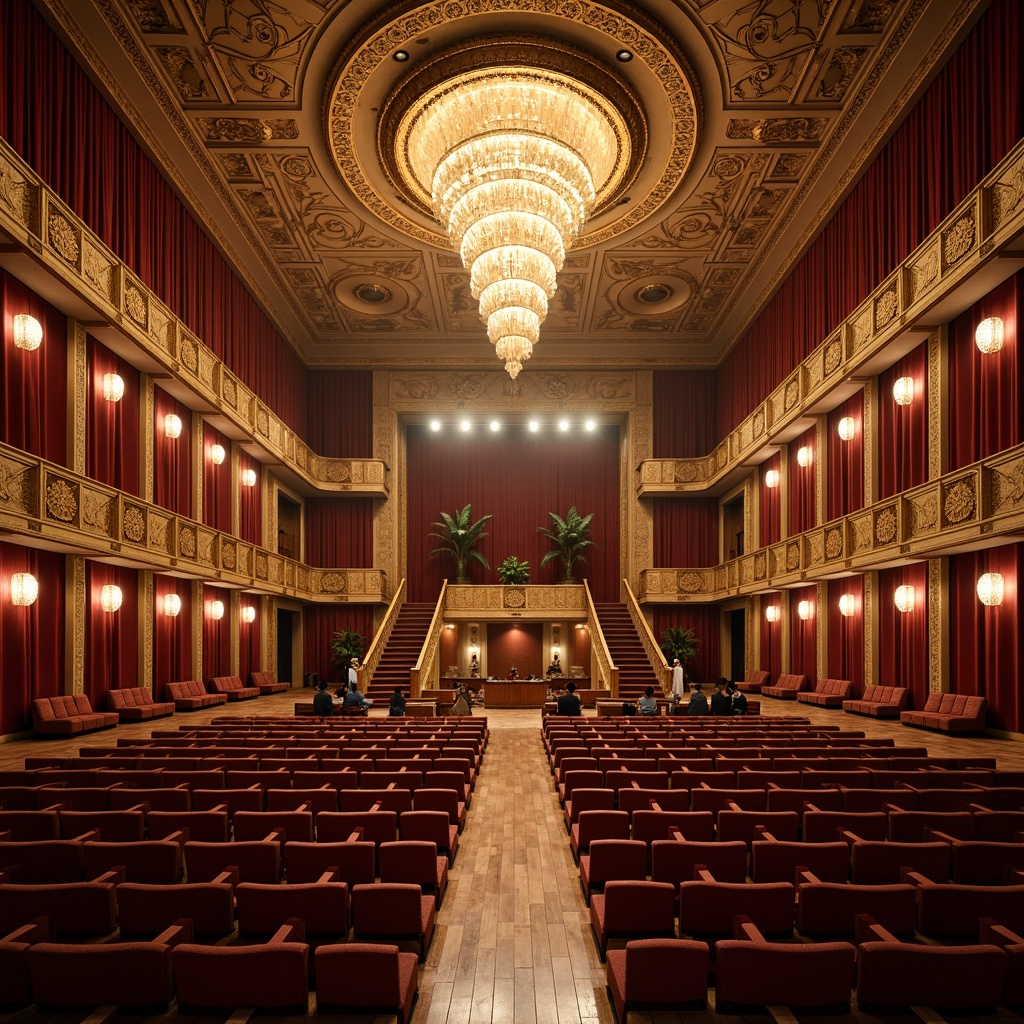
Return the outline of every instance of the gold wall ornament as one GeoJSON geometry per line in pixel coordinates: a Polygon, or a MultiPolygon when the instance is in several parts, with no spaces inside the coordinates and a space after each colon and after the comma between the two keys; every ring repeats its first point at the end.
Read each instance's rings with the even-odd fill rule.
{"type": "Polygon", "coordinates": [[[825,542],[825,554],[828,559],[835,559],[840,557],[843,552],[843,541],[842,532],[839,528],[835,528],[828,531],[825,542]]]}
{"type": "Polygon", "coordinates": [[[975,218],[973,213],[968,213],[958,219],[951,228],[942,234],[945,263],[949,265],[957,262],[964,257],[974,244],[975,236],[975,218]]]}
{"type": "Polygon", "coordinates": [[[951,524],[958,524],[964,522],[973,517],[976,506],[976,496],[972,478],[963,478],[945,489],[945,495],[943,505],[943,510],[946,521],[951,524]]]}
{"type": "Polygon", "coordinates": [[[895,506],[890,505],[880,510],[875,517],[875,527],[874,532],[875,538],[879,544],[889,544],[896,539],[898,520],[895,506]]]}
{"type": "Polygon", "coordinates": [[[74,522],[78,511],[78,504],[75,487],[63,479],[57,478],[50,481],[46,488],[46,506],[48,515],[52,518],[69,523],[74,522]]]}
{"type": "Polygon", "coordinates": [[[73,265],[77,264],[81,248],[78,232],[73,224],[60,213],[52,213],[49,219],[49,240],[52,247],[66,262],[73,265]]]}

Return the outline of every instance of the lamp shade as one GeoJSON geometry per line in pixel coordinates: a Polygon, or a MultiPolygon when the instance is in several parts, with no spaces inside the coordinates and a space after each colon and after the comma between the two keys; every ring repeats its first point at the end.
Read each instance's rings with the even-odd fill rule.
{"type": "Polygon", "coordinates": [[[173,617],[177,616],[180,612],[182,603],[180,597],[175,593],[169,593],[164,596],[164,609],[165,615],[173,617]]]}
{"type": "Polygon", "coordinates": [[[813,606],[811,601],[800,601],[797,610],[799,618],[805,621],[811,618],[813,611],[813,606]]]}
{"type": "Polygon", "coordinates": [[[797,463],[802,468],[806,468],[812,464],[813,460],[813,449],[807,446],[803,446],[797,450],[797,463]]]}
{"type": "Polygon", "coordinates": [[[838,424],[838,433],[840,438],[844,441],[852,440],[855,435],[855,420],[851,417],[842,417],[838,424]]]}
{"type": "Polygon", "coordinates": [[[848,617],[853,615],[855,610],[855,599],[853,594],[842,594],[838,604],[841,615],[848,617]]]}
{"type": "Polygon", "coordinates": [[[765,618],[770,624],[778,621],[780,617],[780,610],[779,606],[773,604],[767,606],[765,610],[765,618]]]}
{"type": "Polygon", "coordinates": [[[915,602],[915,587],[908,585],[903,585],[895,589],[894,598],[894,602],[897,609],[902,613],[909,613],[914,610],[915,602]]]}
{"type": "Polygon", "coordinates": [[[10,592],[12,605],[20,606],[30,606],[35,602],[38,596],[38,581],[31,573],[22,572],[13,574],[10,580],[10,592]]]}
{"type": "Polygon", "coordinates": [[[256,485],[257,478],[255,470],[251,469],[246,469],[242,471],[241,478],[242,484],[247,487],[252,487],[256,485]]]}
{"type": "Polygon", "coordinates": [[[254,623],[256,616],[256,610],[254,606],[248,605],[241,607],[240,615],[243,622],[249,624],[254,623]]]}
{"type": "Polygon", "coordinates": [[[115,403],[121,400],[124,394],[125,388],[125,384],[123,378],[119,375],[115,373],[106,373],[103,378],[103,396],[106,401],[115,403]]]}
{"type": "Polygon", "coordinates": [[[182,429],[182,421],[178,415],[171,413],[164,416],[164,428],[165,436],[172,439],[180,437],[182,429]]]}
{"type": "Polygon", "coordinates": [[[984,354],[992,354],[998,352],[1003,347],[1004,333],[1003,320],[998,316],[987,318],[981,321],[975,331],[975,341],[978,349],[984,354]]]}
{"type": "Polygon", "coordinates": [[[15,346],[26,351],[33,351],[39,348],[43,339],[43,332],[42,327],[38,320],[30,314],[16,314],[13,319],[13,334],[15,346]]]}
{"type": "Polygon", "coordinates": [[[774,488],[778,486],[780,481],[780,475],[779,471],[775,469],[767,470],[764,477],[765,486],[769,488],[774,488]]]}
{"type": "Polygon", "coordinates": [[[216,465],[220,465],[224,463],[226,456],[225,448],[219,444],[214,444],[211,446],[210,453],[211,461],[216,465]]]}
{"type": "Polygon", "coordinates": [[[123,598],[121,589],[115,585],[104,585],[101,590],[100,601],[102,610],[106,613],[113,613],[119,610],[121,606],[123,598]]]}
{"type": "Polygon", "coordinates": [[[976,591],[981,604],[988,606],[997,606],[1002,604],[1004,589],[1004,580],[1002,575],[998,573],[985,573],[978,579],[976,591]]]}
{"type": "Polygon", "coordinates": [[[895,402],[899,405],[904,406],[909,405],[913,402],[915,389],[915,383],[913,377],[905,376],[897,379],[893,387],[893,395],[895,402]]]}
{"type": "Polygon", "coordinates": [[[210,605],[210,617],[215,620],[219,620],[223,618],[224,612],[224,605],[222,601],[218,600],[213,600],[210,605]]]}

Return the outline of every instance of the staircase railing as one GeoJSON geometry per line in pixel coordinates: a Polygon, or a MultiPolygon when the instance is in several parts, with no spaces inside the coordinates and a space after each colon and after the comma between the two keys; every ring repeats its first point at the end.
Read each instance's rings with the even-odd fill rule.
{"type": "MultiPolygon", "coordinates": [[[[619,670],[614,664],[598,618],[588,582],[584,579],[584,587],[588,626],[590,632],[592,664],[596,662],[598,669],[597,675],[603,686],[610,691],[610,696],[616,699],[619,695],[619,670]]],[[[594,675],[592,667],[591,676],[594,675]]]]}
{"type": "Polygon", "coordinates": [[[407,581],[403,577],[365,654],[359,676],[362,692],[366,691],[372,683],[374,672],[386,647],[400,610],[405,601],[407,585],[407,581]]]}
{"type": "Polygon", "coordinates": [[[661,685],[662,690],[667,697],[671,694],[672,672],[656,639],[626,579],[622,579],[622,584],[626,598],[625,602],[636,630],[652,668],[661,685]]]}
{"type": "Polygon", "coordinates": [[[439,644],[444,618],[444,610],[446,598],[447,581],[444,581],[419,658],[410,671],[410,694],[418,698],[426,683],[439,684],[440,678],[438,659],[439,644]]]}

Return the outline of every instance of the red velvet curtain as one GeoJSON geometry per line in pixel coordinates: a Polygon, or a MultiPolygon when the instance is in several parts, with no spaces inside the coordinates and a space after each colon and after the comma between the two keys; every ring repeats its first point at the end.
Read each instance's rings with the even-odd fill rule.
{"type": "Polygon", "coordinates": [[[719,504],[717,498],[660,498],[653,501],[654,566],[682,568],[716,566],[719,562],[719,504]]]}
{"type": "Polygon", "coordinates": [[[718,433],[723,436],[743,419],[817,345],[918,245],[1024,134],[1024,77],[1018,72],[1023,9],[1018,0],[995,0],[957,51],[938,75],[740,342],[730,352],[718,374],[718,433]]]}
{"type": "Polygon", "coordinates": [[[776,682],[782,671],[782,638],[781,599],[778,593],[762,595],[760,625],[760,649],[761,655],[759,669],[769,672],[772,683],[776,682]],[[769,604],[778,609],[780,616],[775,622],[770,622],[765,613],[769,604]]]}
{"type": "Polygon", "coordinates": [[[758,546],[765,547],[781,541],[781,490],[778,482],[781,471],[781,452],[777,452],[761,465],[759,476],[759,533],[758,546]],[[768,487],[765,481],[768,472],[776,473],[776,486],[768,487]]]}
{"type": "Polygon", "coordinates": [[[496,567],[510,554],[531,563],[531,583],[556,583],[561,574],[560,562],[540,567],[541,558],[551,549],[549,540],[538,533],[538,527],[551,528],[550,511],[564,518],[572,505],[582,517],[594,512],[590,534],[596,545],[585,550],[586,563],[574,566],[576,580],[587,578],[595,601],[619,601],[619,427],[606,426],[579,437],[564,436],[551,430],[537,435],[526,435],[524,427],[512,426],[497,435],[434,434],[422,426],[407,426],[407,559],[410,601],[434,601],[445,578],[454,575],[454,564],[449,558],[427,556],[438,542],[428,536],[441,511],[451,514],[471,503],[473,520],[493,513],[485,531],[490,535],[478,547],[492,568],[472,564],[468,572],[473,581],[497,583],[496,567]]]}
{"type": "Polygon", "coordinates": [[[157,386],[155,390],[154,473],[153,499],[155,503],[181,516],[191,516],[191,413],[189,409],[157,386]],[[176,439],[166,435],[166,416],[174,414],[181,420],[181,433],[176,439]]]}
{"type": "Polygon", "coordinates": [[[139,440],[140,396],[140,376],[137,370],[89,335],[87,339],[86,456],[86,473],[90,478],[135,495],[139,494],[140,461],[139,440]],[[118,402],[112,402],[104,399],[104,377],[108,374],[118,374],[124,382],[124,395],[118,402]]]}
{"type": "Polygon", "coordinates": [[[371,370],[318,370],[309,370],[307,377],[307,441],[315,452],[329,458],[373,458],[373,374],[371,370]]]}
{"type": "Polygon", "coordinates": [[[830,678],[846,679],[852,682],[854,695],[861,696],[864,688],[864,628],[863,605],[863,576],[852,576],[828,581],[828,673],[830,678]],[[853,615],[843,616],[839,609],[839,600],[844,595],[851,595],[855,601],[853,615]]]}
{"type": "Polygon", "coordinates": [[[707,455],[716,445],[715,382],[715,370],[654,370],[653,375],[653,458],[689,458],[707,455]]]}
{"type": "Polygon", "coordinates": [[[191,680],[194,676],[192,661],[192,622],[191,585],[187,580],[156,574],[154,578],[154,591],[155,597],[153,642],[154,676],[154,696],[163,700],[165,686],[168,682],[191,680]],[[179,614],[175,616],[166,615],[165,595],[176,594],[181,602],[179,614]]]}
{"type": "Polygon", "coordinates": [[[372,498],[307,498],[305,505],[305,562],[311,566],[325,568],[365,568],[373,565],[373,524],[374,502],[372,498]]]}
{"type": "Polygon", "coordinates": [[[261,671],[261,634],[260,603],[258,595],[248,594],[241,594],[240,608],[250,606],[255,608],[257,615],[252,623],[248,623],[241,619],[239,623],[239,676],[245,685],[251,672],[261,671]]]}
{"type": "Polygon", "coordinates": [[[984,696],[987,700],[989,726],[1013,732],[1024,732],[1024,693],[1020,688],[1024,670],[1024,605],[1019,598],[1019,584],[1024,568],[1024,545],[1020,543],[951,557],[949,566],[950,621],[955,626],[951,630],[951,689],[956,693],[984,696]],[[1003,577],[1004,591],[1002,605],[987,607],[981,604],[976,591],[977,581],[983,573],[1000,573],[1003,577]]]}
{"type": "Polygon", "coordinates": [[[812,427],[790,442],[788,454],[788,485],[787,489],[788,507],[788,535],[792,536],[813,528],[816,524],[816,474],[818,473],[817,456],[816,428],[812,427]],[[811,460],[808,465],[801,467],[798,462],[798,453],[801,448],[807,448],[811,454],[811,460]]]}
{"type": "Polygon", "coordinates": [[[1019,272],[951,323],[949,334],[949,444],[950,469],[956,469],[1011,447],[1024,440],[1024,359],[1019,359],[1017,334],[1018,312],[1024,305],[1024,272],[1019,272]],[[1004,331],[1003,348],[996,353],[982,354],[974,340],[975,329],[982,320],[996,316],[1002,318],[1004,331]]]}
{"type": "Polygon", "coordinates": [[[255,474],[255,485],[249,486],[240,479],[237,484],[240,488],[240,510],[239,535],[242,540],[258,545],[263,545],[262,526],[262,491],[264,483],[264,477],[261,463],[244,452],[241,452],[239,463],[240,472],[242,479],[250,471],[255,474]]]}
{"type": "Polygon", "coordinates": [[[138,573],[134,570],[95,561],[86,560],[85,670],[83,691],[96,711],[107,710],[106,693],[111,689],[138,686],[138,573]],[[122,600],[120,608],[114,612],[104,612],[101,605],[101,594],[103,586],[116,586],[121,590],[122,600]]]}
{"type": "Polygon", "coordinates": [[[929,692],[928,597],[928,564],[922,562],[879,572],[879,649],[880,657],[879,680],[867,680],[868,683],[906,687],[910,692],[910,708],[921,709],[929,692]],[[915,587],[914,610],[902,614],[896,607],[894,601],[896,588],[904,585],[915,587]]]}
{"type": "Polygon", "coordinates": [[[817,587],[813,585],[795,589],[790,592],[790,672],[797,674],[805,674],[811,686],[817,681],[817,620],[822,611],[818,606],[817,595],[817,587]],[[808,620],[801,619],[799,613],[800,602],[808,602],[810,613],[808,620]]]}
{"type": "Polygon", "coordinates": [[[518,678],[522,679],[530,675],[542,676],[547,666],[545,661],[542,640],[543,625],[539,623],[498,623],[492,622],[487,624],[487,663],[488,674],[500,679],[507,678],[512,667],[516,667],[518,678]]]}
{"type": "Polygon", "coordinates": [[[863,420],[863,390],[853,396],[828,415],[827,424],[826,517],[827,522],[864,507],[863,420]],[[847,418],[852,419],[854,426],[854,436],[849,440],[843,440],[839,434],[840,421],[847,418]]]}
{"type": "Polygon", "coordinates": [[[712,682],[722,676],[721,627],[722,612],[719,605],[706,605],[688,604],[673,606],[655,605],[654,609],[653,630],[656,639],[660,644],[664,630],[669,628],[694,629],[698,642],[698,651],[693,661],[684,666],[687,679],[704,683],[712,682]]]}
{"type": "Polygon", "coordinates": [[[330,641],[335,632],[348,630],[361,633],[368,647],[374,636],[374,607],[369,605],[317,605],[303,606],[303,675],[315,673],[322,679],[342,681],[341,673],[332,663],[330,651],[330,641]]]}
{"type": "Polygon", "coordinates": [[[0,269],[0,306],[3,332],[0,358],[0,441],[61,465],[66,464],[67,344],[67,325],[65,317],[6,271],[0,269]],[[13,323],[15,315],[27,312],[41,324],[44,340],[38,349],[31,351],[17,348],[14,343],[13,323]]]}
{"type": "Polygon", "coordinates": [[[230,635],[229,631],[230,595],[228,590],[204,584],[203,591],[203,680],[230,675],[230,635]],[[223,607],[223,615],[218,619],[214,618],[214,602],[220,602],[223,607]]]}
{"type": "Polygon", "coordinates": [[[0,542],[0,702],[0,734],[23,732],[32,728],[31,708],[33,699],[61,695],[64,691],[65,562],[63,554],[0,542]],[[10,598],[10,581],[14,573],[31,573],[38,582],[38,597],[31,606],[14,606],[10,598]]]}
{"type": "Polygon", "coordinates": [[[879,497],[883,499],[925,482],[927,478],[928,456],[928,425],[927,346],[922,344],[879,376],[879,497]],[[911,404],[902,406],[896,403],[893,396],[893,385],[901,377],[910,377],[915,381],[914,397],[911,404]]]}
{"type": "Polygon", "coordinates": [[[231,444],[230,439],[208,423],[203,423],[203,466],[202,470],[203,486],[202,490],[203,522],[208,526],[226,533],[231,533],[231,460],[230,456],[231,444]],[[218,444],[224,451],[224,462],[219,465],[214,463],[212,457],[212,447],[218,444]]]}

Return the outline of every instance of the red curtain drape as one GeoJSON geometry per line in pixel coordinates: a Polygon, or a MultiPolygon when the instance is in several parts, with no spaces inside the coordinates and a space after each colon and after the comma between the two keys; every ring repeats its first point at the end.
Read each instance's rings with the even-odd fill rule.
{"type": "Polygon", "coordinates": [[[372,567],[373,561],[373,523],[374,501],[370,498],[307,498],[305,505],[305,562],[311,566],[325,568],[341,567],[354,568],[372,567]]]}
{"type": "Polygon", "coordinates": [[[817,596],[817,587],[813,585],[795,589],[790,592],[790,672],[797,674],[805,674],[812,688],[817,679],[817,619],[824,611],[818,607],[817,596]],[[806,620],[800,618],[799,607],[801,602],[808,602],[810,614],[806,620]]]}
{"type": "Polygon", "coordinates": [[[916,563],[879,572],[879,680],[866,680],[870,684],[876,684],[906,687],[910,692],[910,708],[921,709],[929,692],[928,604],[928,563],[916,563]],[[894,601],[896,588],[904,585],[914,587],[914,610],[902,614],[896,607],[894,601]]]}
{"type": "Polygon", "coordinates": [[[830,580],[828,584],[828,656],[827,660],[829,677],[851,680],[854,694],[859,697],[864,690],[864,629],[863,606],[863,576],[853,576],[830,580]],[[840,597],[848,594],[854,598],[854,610],[851,616],[843,616],[839,609],[840,597]]]}
{"type": "Polygon", "coordinates": [[[373,458],[373,374],[371,370],[309,370],[307,377],[307,440],[313,450],[324,457],[337,458],[373,458]]]}
{"type": "Polygon", "coordinates": [[[23,732],[32,727],[31,707],[34,699],[62,694],[64,687],[65,560],[62,554],[0,542],[0,734],[23,732]],[[31,606],[16,606],[11,603],[10,582],[14,573],[31,573],[38,582],[38,597],[31,606]]]}
{"type": "Polygon", "coordinates": [[[704,456],[710,452],[716,444],[715,385],[715,370],[654,370],[653,375],[653,458],[688,458],[704,456]]]}
{"type": "Polygon", "coordinates": [[[952,322],[949,332],[949,449],[950,469],[956,469],[1018,444],[1024,439],[1024,359],[1019,359],[1017,334],[1018,312],[1024,305],[1024,272],[1019,272],[952,322]],[[975,329],[982,320],[996,315],[1003,320],[1004,338],[1002,350],[984,355],[974,341],[975,329]]]}
{"type": "Polygon", "coordinates": [[[551,528],[550,511],[564,517],[573,505],[582,517],[594,512],[590,534],[596,545],[585,550],[586,563],[574,566],[575,579],[587,578],[595,601],[618,601],[619,597],[619,428],[607,425],[580,437],[564,436],[551,431],[537,435],[526,434],[524,425],[486,436],[437,434],[417,425],[407,426],[407,533],[409,601],[435,601],[442,581],[455,573],[451,559],[427,556],[437,542],[428,536],[441,511],[451,514],[471,503],[473,520],[490,513],[495,517],[485,527],[489,535],[478,548],[492,567],[488,570],[474,563],[468,571],[473,582],[497,582],[496,567],[510,554],[531,563],[531,583],[556,583],[561,574],[560,562],[540,568],[541,559],[551,548],[549,540],[538,533],[538,527],[551,528]]]}
{"type": "Polygon", "coordinates": [[[884,499],[926,481],[928,463],[928,419],[927,346],[922,344],[879,376],[879,497],[884,499]],[[910,377],[915,381],[914,398],[911,404],[901,406],[896,403],[893,396],[893,385],[902,377],[910,377]]]}
{"type": "Polygon", "coordinates": [[[203,591],[203,680],[230,675],[230,635],[229,631],[230,595],[228,590],[204,584],[203,591]],[[223,607],[223,616],[217,620],[213,615],[215,602],[220,602],[223,607]]]}
{"type": "Polygon", "coordinates": [[[0,441],[61,465],[66,464],[67,342],[67,325],[65,317],[6,271],[0,269],[0,305],[3,333],[0,354],[0,441]],[[41,324],[44,340],[39,348],[31,351],[17,348],[14,343],[13,317],[22,313],[30,314],[41,324]]]}
{"type": "Polygon", "coordinates": [[[231,532],[231,440],[207,422],[203,423],[203,466],[202,470],[203,484],[202,490],[203,522],[212,528],[225,532],[231,532]],[[212,458],[212,447],[218,444],[224,451],[224,461],[219,465],[215,464],[212,458]]]}
{"type": "Polygon", "coordinates": [[[863,508],[864,500],[863,421],[863,391],[853,396],[828,415],[827,422],[826,511],[826,522],[863,508]],[[847,418],[853,421],[854,434],[850,440],[843,440],[839,434],[839,422],[847,418]]]}
{"type": "Polygon", "coordinates": [[[782,670],[782,634],[781,601],[779,593],[771,593],[762,596],[760,620],[759,624],[760,636],[760,670],[769,672],[771,681],[776,682],[782,670]],[[780,617],[774,622],[769,621],[765,613],[769,605],[777,607],[780,617]]]}
{"type": "Polygon", "coordinates": [[[163,699],[165,686],[168,682],[191,680],[194,676],[192,661],[192,616],[191,585],[187,580],[156,574],[154,578],[154,593],[155,597],[153,643],[154,677],[154,696],[158,699],[163,699]],[[174,617],[166,613],[165,596],[176,593],[181,603],[179,614],[174,617]]]}
{"type": "Polygon", "coordinates": [[[322,679],[341,681],[342,677],[340,671],[332,663],[329,644],[334,633],[347,630],[360,633],[368,646],[374,636],[374,607],[367,605],[326,605],[306,605],[303,609],[303,675],[315,673],[322,679]]]}
{"type": "Polygon", "coordinates": [[[86,472],[89,477],[132,494],[139,495],[140,461],[139,436],[140,398],[140,376],[137,370],[89,335],[87,339],[86,458],[86,472]],[[124,393],[120,401],[112,402],[104,399],[104,378],[106,374],[118,374],[124,382],[124,393]]]}
{"type": "Polygon", "coordinates": [[[168,510],[182,516],[191,516],[191,411],[158,386],[155,390],[154,471],[153,499],[155,503],[168,510]],[[166,419],[167,415],[176,415],[181,422],[181,432],[177,438],[170,438],[166,432],[166,419]]]}
{"type": "Polygon", "coordinates": [[[951,632],[950,654],[951,658],[950,689],[957,693],[983,696],[987,699],[988,723],[991,727],[1018,733],[1024,731],[1024,694],[1021,689],[1021,679],[1024,672],[1024,605],[1019,598],[1019,583],[1024,565],[1024,544],[1015,544],[951,557],[949,567],[950,622],[955,624],[951,632]],[[978,580],[983,573],[999,573],[1003,576],[1004,593],[1001,605],[988,607],[981,604],[976,591],[978,580]]]}
{"type": "Polygon", "coordinates": [[[487,667],[489,675],[500,679],[507,678],[513,665],[517,670],[518,678],[524,678],[529,675],[543,676],[547,664],[544,659],[542,640],[543,625],[539,623],[493,623],[487,623],[487,667]]]}
{"type": "Polygon", "coordinates": [[[239,466],[241,479],[236,484],[240,489],[239,524],[239,535],[241,539],[253,544],[262,545],[263,541],[262,530],[262,494],[264,483],[264,477],[261,463],[243,451],[240,455],[239,466]],[[245,474],[250,471],[255,474],[255,484],[251,486],[244,483],[245,474]]]}
{"type": "Polygon", "coordinates": [[[653,501],[653,534],[654,544],[653,565],[659,567],[704,567],[717,565],[719,561],[719,504],[716,498],[664,498],[653,501]]]}
{"type": "Polygon", "coordinates": [[[788,507],[788,535],[792,536],[813,528],[816,524],[816,476],[818,472],[817,457],[816,427],[812,427],[789,443],[787,467],[788,477],[787,493],[788,507]],[[798,453],[801,448],[807,448],[811,453],[809,465],[800,466],[798,462],[798,453]]]}
{"type": "Polygon", "coordinates": [[[653,627],[655,638],[660,644],[664,630],[669,628],[694,629],[698,642],[698,651],[693,661],[684,666],[687,679],[704,683],[712,682],[722,676],[721,641],[721,610],[719,605],[704,605],[689,604],[674,606],[654,605],[653,627]]]}
{"type": "Polygon", "coordinates": [[[781,490],[776,476],[777,484],[772,487],[767,487],[766,476],[769,472],[781,474],[781,452],[777,452],[761,465],[759,475],[759,533],[758,546],[765,547],[781,541],[781,490]]]}
{"type": "Polygon", "coordinates": [[[94,561],[86,560],[85,669],[83,690],[95,710],[107,710],[106,693],[112,689],[138,686],[138,573],[134,570],[94,561]],[[121,590],[122,604],[116,612],[104,612],[101,605],[101,594],[103,586],[116,586],[121,590]]]}
{"type": "Polygon", "coordinates": [[[723,436],[741,421],[934,228],[1024,134],[1024,77],[1018,73],[1023,8],[1017,0],[995,0],[936,78],[739,343],[731,351],[721,367],[717,382],[718,433],[723,436]]]}
{"type": "Polygon", "coordinates": [[[247,594],[241,594],[240,608],[250,606],[256,608],[256,617],[251,624],[239,619],[239,677],[246,686],[250,673],[261,671],[261,631],[260,602],[257,595],[247,594]]]}

